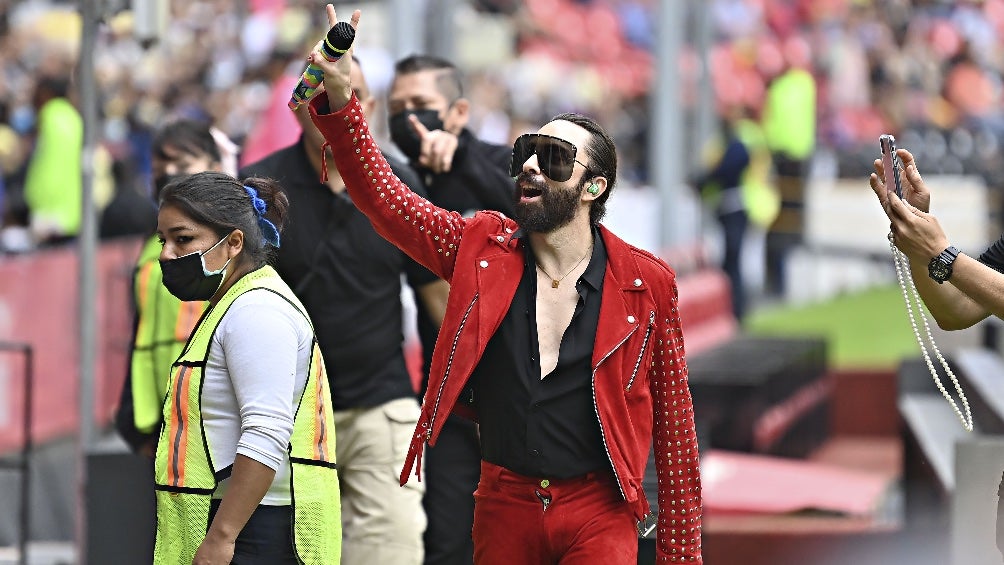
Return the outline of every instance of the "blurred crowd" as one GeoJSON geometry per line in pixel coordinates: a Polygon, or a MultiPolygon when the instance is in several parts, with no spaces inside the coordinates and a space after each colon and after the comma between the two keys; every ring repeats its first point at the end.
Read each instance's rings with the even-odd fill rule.
{"type": "MultiPolygon", "coordinates": [[[[1004,186],[1004,160],[998,158],[1004,135],[1001,98],[1004,67],[1004,0],[712,0],[688,2],[690,12],[706,6],[710,32],[708,62],[716,112],[722,117],[737,108],[754,117],[762,110],[771,81],[792,64],[807,67],[817,82],[817,142],[835,153],[841,176],[865,175],[877,150],[877,135],[889,131],[919,154],[929,172],[981,174],[994,187],[1004,186]]],[[[303,69],[303,56],[323,31],[322,12],[305,0],[179,0],[169,2],[170,18],[159,41],[149,42],[135,36],[135,20],[126,2],[109,2],[95,53],[99,100],[101,150],[95,160],[96,198],[101,209],[117,199],[125,206],[149,206],[151,136],[158,126],[177,116],[209,121],[243,150],[258,141],[269,114],[286,110],[276,93],[303,69]]],[[[505,143],[560,111],[573,110],[593,114],[610,130],[622,151],[622,181],[635,184],[647,183],[648,99],[656,40],[658,0],[472,0],[458,3],[456,60],[467,73],[467,97],[472,100],[474,130],[489,141],[505,143]]],[[[73,237],[79,227],[79,162],[70,157],[80,144],[79,115],[57,101],[79,102],[72,77],[81,34],[76,3],[53,0],[0,0],[0,205],[3,209],[0,248],[14,252],[73,237]]],[[[697,50],[699,26],[689,25],[681,65],[686,110],[692,114],[709,101],[699,95],[700,57],[697,50]]],[[[379,97],[394,59],[388,43],[377,40],[358,49],[379,97]]],[[[347,2],[365,7],[388,10],[390,2],[347,2]]],[[[141,227],[101,226],[107,236],[141,227]]]]}
{"type": "Polygon", "coordinates": [[[929,172],[949,174],[982,174],[993,187],[1004,186],[1004,178],[997,155],[1002,138],[1001,76],[1004,69],[1002,34],[1004,30],[1004,2],[997,0],[717,0],[712,8],[716,38],[711,67],[719,105],[738,102],[759,108],[767,85],[788,60],[809,60],[818,88],[818,143],[836,152],[841,176],[867,175],[880,133],[896,133],[901,145],[917,150],[929,172]]]}

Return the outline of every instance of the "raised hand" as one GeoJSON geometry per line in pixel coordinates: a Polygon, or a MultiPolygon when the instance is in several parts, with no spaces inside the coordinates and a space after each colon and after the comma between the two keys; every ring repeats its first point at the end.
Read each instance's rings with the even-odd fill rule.
{"type": "Polygon", "coordinates": [[[912,154],[908,150],[900,149],[898,154],[903,165],[903,171],[901,177],[901,183],[903,190],[904,199],[916,208],[924,212],[929,212],[930,206],[930,193],[917,169],[915,160],[912,154]]]}
{"type": "MultiPolygon", "coordinates": [[[[351,68],[352,48],[334,64],[321,54],[322,38],[314,47],[308,58],[308,62],[321,68],[324,74],[323,83],[328,96],[329,106],[332,111],[336,111],[342,108],[351,98],[352,93],[350,76],[351,68]]],[[[325,8],[329,27],[334,26],[338,21],[335,9],[332,4],[327,4],[325,8]]],[[[358,26],[361,14],[360,10],[355,10],[349,21],[350,25],[358,32],[358,26]]]]}
{"type": "MultiPolygon", "coordinates": [[[[911,153],[904,149],[898,149],[897,154],[903,166],[900,177],[903,191],[903,199],[913,207],[923,212],[929,212],[930,204],[930,193],[917,169],[915,159],[911,153]]],[[[870,175],[869,181],[872,188],[887,214],[889,214],[889,194],[885,186],[884,178],[884,168],[881,159],[876,159],[873,164],[876,172],[870,175]]]]}
{"type": "Polygon", "coordinates": [[[416,116],[410,114],[409,119],[421,142],[421,150],[419,160],[419,164],[435,173],[444,173],[450,171],[453,158],[459,143],[458,136],[445,130],[430,130],[421,123],[416,116]]]}
{"type": "Polygon", "coordinates": [[[886,211],[890,218],[893,242],[898,248],[912,260],[918,260],[925,264],[949,246],[948,238],[936,217],[927,212],[923,211],[896,197],[891,197],[886,211]]]}
{"type": "Polygon", "coordinates": [[[901,173],[902,199],[887,191],[884,181],[884,168],[881,160],[875,160],[874,165],[876,172],[870,175],[869,182],[891,223],[890,227],[894,244],[912,260],[919,260],[925,264],[949,245],[948,239],[936,217],[929,213],[930,193],[917,170],[915,159],[907,150],[898,148],[897,153],[903,164],[901,173]]]}

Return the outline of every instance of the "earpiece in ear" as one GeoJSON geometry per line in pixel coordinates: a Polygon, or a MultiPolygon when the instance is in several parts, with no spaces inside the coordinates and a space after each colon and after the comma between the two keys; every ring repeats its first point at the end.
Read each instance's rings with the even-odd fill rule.
{"type": "Polygon", "coordinates": [[[599,192],[600,189],[596,183],[591,183],[587,189],[586,189],[590,194],[595,195],[599,192]]]}

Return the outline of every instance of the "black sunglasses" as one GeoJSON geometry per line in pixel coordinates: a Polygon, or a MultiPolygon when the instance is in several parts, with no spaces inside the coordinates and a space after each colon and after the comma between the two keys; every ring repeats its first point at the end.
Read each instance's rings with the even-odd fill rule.
{"type": "Polygon", "coordinates": [[[516,177],[522,172],[524,164],[532,155],[536,154],[541,173],[556,182],[564,182],[571,178],[573,172],[574,164],[578,163],[588,170],[588,166],[576,159],[577,149],[571,142],[555,137],[542,134],[525,134],[518,137],[514,143],[510,168],[511,176],[516,177]]]}

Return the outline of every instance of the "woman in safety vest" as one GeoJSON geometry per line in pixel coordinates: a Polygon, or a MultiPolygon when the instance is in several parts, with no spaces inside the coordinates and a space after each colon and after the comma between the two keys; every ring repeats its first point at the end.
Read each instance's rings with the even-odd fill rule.
{"type": "Polygon", "coordinates": [[[280,230],[289,205],[286,196],[272,180],[249,179],[242,183],[223,173],[203,172],[168,185],[161,194],[157,233],[163,246],[160,256],[164,286],[182,301],[209,301],[209,305],[174,364],[163,408],[164,423],[158,443],[155,466],[158,522],[154,564],[338,564],[340,552],[340,512],[332,411],[325,370],[310,321],[301,303],[268,263],[271,252],[280,245],[280,230]]]}
{"type": "MultiPolygon", "coordinates": [[[[143,244],[134,270],[132,295],[135,311],[133,338],[128,369],[116,416],[116,429],[133,450],[145,456],[154,457],[159,431],[162,425],[161,410],[172,363],[177,359],[205,308],[205,302],[179,301],[162,285],[159,258],[161,247],[157,234],[149,233],[143,244]]],[[[225,144],[217,140],[210,125],[195,120],[179,119],[163,125],[154,136],[151,154],[154,196],[151,208],[153,214],[161,192],[170,182],[186,175],[204,171],[237,172],[225,169],[225,144]]],[[[125,215],[136,217],[130,209],[125,215]]]]}

